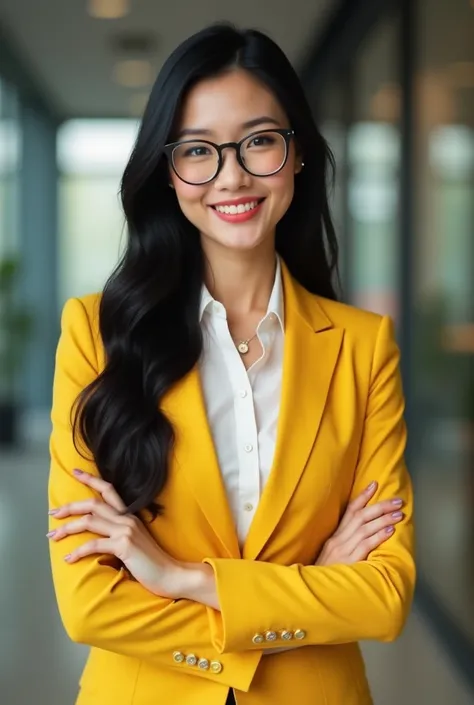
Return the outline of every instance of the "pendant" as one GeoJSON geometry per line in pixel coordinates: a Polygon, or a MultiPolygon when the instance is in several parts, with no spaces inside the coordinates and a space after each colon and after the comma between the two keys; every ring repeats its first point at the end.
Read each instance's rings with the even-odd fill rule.
{"type": "Polygon", "coordinates": [[[248,353],[249,349],[249,346],[247,341],[242,341],[238,344],[237,348],[239,352],[239,353],[244,354],[248,353]]]}

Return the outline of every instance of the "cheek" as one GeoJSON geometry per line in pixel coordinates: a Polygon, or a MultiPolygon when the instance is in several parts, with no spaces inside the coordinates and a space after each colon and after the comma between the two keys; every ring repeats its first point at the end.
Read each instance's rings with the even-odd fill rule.
{"type": "Polygon", "coordinates": [[[196,212],[196,208],[202,204],[202,200],[206,189],[200,187],[189,185],[178,179],[173,179],[173,184],[178,201],[181,209],[186,216],[196,212]]]}
{"type": "Polygon", "coordinates": [[[275,198],[276,204],[279,211],[286,211],[292,200],[294,193],[294,174],[292,168],[287,165],[283,170],[273,177],[268,177],[268,186],[275,198]]]}

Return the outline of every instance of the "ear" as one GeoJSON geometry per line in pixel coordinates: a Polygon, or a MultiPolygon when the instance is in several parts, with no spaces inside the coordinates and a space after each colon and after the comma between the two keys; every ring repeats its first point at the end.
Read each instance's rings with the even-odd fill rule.
{"type": "Polygon", "coordinates": [[[302,161],[298,158],[295,164],[295,172],[294,170],[295,175],[299,174],[302,170],[304,167],[304,162],[302,161]]]}
{"type": "Polygon", "coordinates": [[[302,170],[304,166],[303,155],[298,145],[296,146],[295,159],[295,167],[294,171],[295,175],[299,174],[302,170]]]}

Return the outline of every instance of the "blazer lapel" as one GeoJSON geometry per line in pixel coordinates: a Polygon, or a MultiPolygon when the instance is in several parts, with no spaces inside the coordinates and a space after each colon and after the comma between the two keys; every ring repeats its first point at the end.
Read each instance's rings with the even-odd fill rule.
{"type": "Polygon", "coordinates": [[[272,469],[244,546],[243,558],[253,560],[257,558],[280,520],[297,486],[316,438],[323,414],[333,373],[336,365],[342,341],[343,330],[334,328],[315,298],[292,279],[287,269],[282,266],[285,301],[285,343],[281,401],[277,432],[277,437],[272,469]]]}
{"type": "Polygon", "coordinates": [[[183,473],[202,511],[221,543],[228,556],[234,558],[240,558],[239,543],[220,470],[206,414],[198,368],[197,366],[163,398],[162,409],[173,424],[176,436],[173,454],[173,462],[177,472],[183,473]]]}

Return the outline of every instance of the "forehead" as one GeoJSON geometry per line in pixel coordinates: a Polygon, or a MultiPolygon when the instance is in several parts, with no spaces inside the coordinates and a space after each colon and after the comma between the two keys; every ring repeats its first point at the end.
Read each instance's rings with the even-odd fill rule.
{"type": "Polygon", "coordinates": [[[287,120],[284,110],[271,90],[261,81],[248,72],[240,69],[236,69],[215,77],[200,81],[190,90],[183,103],[178,128],[199,128],[215,130],[223,126],[233,126],[237,127],[250,119],[256,118],[262,115],[267,115],[279,121],[283,126],[287,120]]]}

